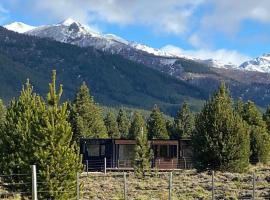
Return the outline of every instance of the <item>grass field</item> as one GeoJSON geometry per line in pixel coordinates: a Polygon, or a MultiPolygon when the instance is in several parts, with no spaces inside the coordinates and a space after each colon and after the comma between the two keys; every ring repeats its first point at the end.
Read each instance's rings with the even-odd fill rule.
{"type": "MultiPolygon", "coordinates": [[[[253,173],[255,172],[254,186],[255,192],[255,199],[270,199],[270,167],[264,166],[259,167],[251,167],[249,171],[243,174],[215,172],[214,179],[214,195],[215,199],[252,199],[253,193],[253,173]]],[[[212,173],[210,172],[197,173],[196,170],[184,170],[173,172],[172,187],[172,200],[205,199],[212,199],[212,173]]],[[[124,199],[124,182],[123,173],[109,173],[105,174],[99,173],[95,173],[82,176],[81,180],[83,184],[81,195],[83,199],[104,200],[117,200],[124,199]]],[[[126,192],[128,200],[167,200],[169,196],[169,172],[159,172],[149,174],[144,178],[136,178],[133,173],[127,173],[126,184],[127,188],[126,192]]]]}

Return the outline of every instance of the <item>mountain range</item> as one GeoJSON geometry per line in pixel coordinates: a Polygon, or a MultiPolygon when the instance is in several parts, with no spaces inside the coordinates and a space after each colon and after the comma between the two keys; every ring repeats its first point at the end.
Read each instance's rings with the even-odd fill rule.
{"type": "MultiPolygon", "coordinates": [[[[260,57],[237,66],[230,64],[224,64],[221,62],[213,59],[203,60],[191,57],[187,55],[176,55],[138,43],[129,41],[112,34],[101,34],[82,24],[70,18],[57,24],[34,27],[20,22],[16,22],[3,26],[10,31],[2,30],[9,39],[11,34],[15,39],[12,44],[16,46],[16,54],[23,54],[24,51],[30,51],[30,55],[24,54],[27,58],[26,61],[22,59],[18,59],[10,49],[10,44],[5,37],[0,38],[0,44],[4,45],[6,49],[11,55],[5,54],[11,61],[29,67],[36,70],[39,74],[34,76],[38,82],[39,76],[42,76],[41,71],[47,72],[53,66],[57,66],[66,75],[61,75],[61,79],[68,78],[68,75],[75,78],[73,83],[78,84],[79,81],[88,80],[91,87],[99,102],[103,104],[121,104],[149,109],[151,104],[161,104],[166,111],[171,112],[172,108],[178,106],[184,100],[190,99],[193,108],[198,109],[204,100],[217,88],[221,81],[225,81],[231,90],[233,97],[253,100],[261,107],[266,107],[270,101],[270,60],[270,56],[266,54],[260,57]],[[118,88],[121,84],[117,86],[112,82],[113,89],[111,94],[119,89],[121,94],[114,93],[115,100],[109,94],[105,98],[103,93],[110,86],[107,85],[105,90],[101,90],[96,82],[94,82],[99,80],[92,81],[95,75],[107,82],[106,77],[112,81],[118,77],[125,76],[119,68],[127,70],[133,82],[126,93],[118,88]],[[152,84],[153,79],[158,86],[153,87],[149,87],[147,91],[140,91],[140,95],[136,93],[136,87],[142,88],[152,84]],[[104,65],[108,65],[104,71],[96,65],[92,64],[97,60],[104,65]],[[20,40],[30,40],[31,42],[25,46],[20,44],[20,40]],[[115,71],[115,77],[110,77],[111,69],[107,71],[111,66],[115,71]],[[66,45],[67,51],[62,50],[64,44],[66,45]],[[55,55],[48,53],[52,48],[55,55]],[[35,49],[38,42],[40,49],[35,49]],[[79,60],[78,56],[83,57],[83,60],[79,60]],[[36,66],[32,65],[34,59],[36,66]],[[112,63],[117,59],[117,64],[112,63]],[[91,73],[88,73],[89,68],[91,68],[91,73]],[[82,56],[83,52],[88,56],[82,56]],[[83,65],[83,71],[79,68],[83,65]],[[39,65],[42,64],[42,71],[39,65]],[[68,59],[71,63],[66,63],[68,59]],[[140,84],[143,79],[144,84],[140,84]],[[136,72],[140,69],[141,73],[136,72]],[[142,78],[148,78],[148,81],[142,78]],[[146,98],[147,94],[151,96],[146,98]],[[32,50],[28,45],[32,46],[32,50]]],[[[75,86],[69,85],[70,91],[74,91],[75,86]]],[[[125,83],[130,84],[130,79],[125,83]]],[[[67,97],[71,97],[69,91],[67,97]]]]}
{"type": "MultiPolygon", "coordinates": [[[[146,45],[135,42],[128,41],[124,39],[113,34],[102,34],[90,28],[89,26],[81,24],[81,23],[70,18],[69,18],[57,24],[48,25],[44,25],[36,27],[20,22],[14,22],[10,24],[3,26],[8,29],[16,32],[21,33],[32,35],[40,37],[44,37],[51,38],[57,41],[73,44],[82,47],[91,46],[100,50],[105,51],[116,54],[120,54],[130,59],[137,61],[139,60],[134,51],[139,51],[139,53],[144,52],[155,56],[162,57],[159,61],[161,65],[171,66],[171,69],[166,69],[170,74],[174,74],[174,64],[177,59],[184,59],[191,60],[208,65],[210,67],[220,68],[241,70],[262,72],[263,73],[270,73],[270,61],[269,54],[265,54],[259,57],[249,61],[247,61],[242,64],[238,66],[231,63],[224,63],[218,60],[212,59],[203,60],[186,55],[182,55],[170,53],[163,50],[153,48],[146,45]],[[132,50],[132,56],[128,54],[132,50]]],[[[154,60],[154,64],[157,65],[157,64],[154,60]]]]}

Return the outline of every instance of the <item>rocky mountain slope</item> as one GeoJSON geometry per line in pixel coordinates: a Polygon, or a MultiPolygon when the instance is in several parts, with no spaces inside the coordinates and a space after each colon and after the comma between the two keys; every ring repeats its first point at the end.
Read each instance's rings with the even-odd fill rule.
{"type": "Polygon", "coordinates": [[[195,86],[162,73],[140,64],[133,62],[118,55],[113,55],[88,47],[83,48],[73,45],[58,42],[48,39],[44,39],[14,32],[0,27],[0,97],[8,100],[12,97],[18,95],[22,85],[29,77],[36,91],[45,95],[48,90],[48,83],[50,78],[51,70],[56,69],[58,73],[58,81],[64,84],[64,99],[72,99],[77,88],[84,81],[90,86],[91,92],[99,103],[110,106],[119,105],[147,109],[151,109],[154,104],[158,104],[163,110],[169,113],[179,107],[184,100],[188,100],[194,109],[198,109],[207,95],[195,86]]]}
{"type": "MultiPolygon", "coordinates": [[[[42,38],[50,38],[59,42],[72,44],[81,47],[91,47],[99,51],[101,51],[111,55],[120,55],[127,59],[161,72],[185,82],[186,83],[200,89],[200,91],[208,96],[217,88],[221,81],[225,81],[231,89],[233,97],[236,98],[242,97],[245,101],[249,99],[255,101],[260,107],[266,107],[270,101],[270,73],[264,73],[267,69],[267,55],[260,59],[261,62],[249,62],[248,66],[244,64],[239,67],[224,64],[212,59],[206,60],[201,60],[182,55],[175,55],[137,43],[128,41],[112,34],[100,34],[91,29],[87,26],[75,21],[71,19],[68,19],[60,23],[52,25],[40,26],[24,32],[24,34],[36,36],[42,38]],[[265,66],[262,71],[260,66],[263,62],[265,66]],[[256,68],[251,66],[257,64],[256,68]]],[[[13,29],[14,31],[23,32],[20,30],[13,29]]]]}
{"type": "Polygon", "coordinates": [[[250,71],[254,71],[270,73],[270,53],[266,53],[268,54],[263,54],[263,55],[251,60],[245,62],[239,66],[241,69],[250,71]]]}

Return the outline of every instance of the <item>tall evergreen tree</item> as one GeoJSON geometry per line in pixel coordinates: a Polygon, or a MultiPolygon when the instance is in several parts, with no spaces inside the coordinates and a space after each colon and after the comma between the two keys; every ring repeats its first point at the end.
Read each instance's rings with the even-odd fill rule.
{"type": "MultiPolygon", "coordinates": [[[[22,90],[18,99],[13,99],[10,104],[7,110],[6,115],[6,120],[3,127],[3,131],[0,131],[0,166],[1,174],[24,174],[30,172],[30,165],[36,163],[34,157],[34,146],[32,142],[33,138],[34,132],[36,125],[40,123],[40,117],[43,112],[44,103],[39,96],[33,93],[32,85],[27,81],[22,90]]],[[[11,181],[20,181],[25,182],[29,181],[22,176],[23,180],[8,180],[11,181]]],[[[24,188],[22,184],[20,189],[27,191],[30,189],[24,188]]]]}
{"type": "Polygon", "coordinates": [[[152,152],[149,145],[146,132],[143,131],[143,127],[141,127],[140,131],[141,132],[136,135],[135,156],[134,169],[134,171],[137,176],[140,177],[144,176],[147,171],[149,171],[151,166],[152,152]]]}
{"type": "Polygon", "coordinates": [[[167,119],[166,122],[166,128],[170,139],[176,139],[177,137],[175,135],[174,121],[170,119],[167,119]]]}
{"type": "Polygon", "coordinates": [[[126,139],[128,138],[129,129],[130,125],[129,119],[128,119],[126,111],[122,108],[120,108],[117,119],[118,127],[121,137],[121,138],[126,139]]]}
{"type": "Polygon", "coordinates": [[[233,110],[232,101],[229,95],[229,92],[224,83],[222,83],[219,89],[204,106],[202,110],[196,118],[196,122],[194,134],[192,138],[193,146],[193,156],[197,169],[213,169],[242,172],[246,169],[249,163],[249,133],[247,125],[243,121],[241,117],[233,110]]]}
{"type": "MultiPolygon", "coordinates": [[[[57,199],[62,200],[76,197],[76,173],[82,170],[81,158],[71,141],[72,135],[71,127],[68,121],[67,103],[60,105],[59,102],[62,91],[61,86],[59,92],[56,92],[55,85],[56,72],[54,70],[52,82],[50,85],[50,91],[48,95],[48,105],[43,101],[41,97],[33,93],[33,89],[29,82],[24,87],[19,98],[12,101],[10,106],[7,111],[6,118],[7,120],[4,126],[4,130],[1,134],[0,154],[1,154],[0,163],[1,172],[7,174],[16,174],[29,173],[30,169],[29,165],[36,164],[39,175],[38,178],[40,182],[39,187],[42,192],[39,193],[39,199],[57,199]]],[[[14,181],[19,181],[23,183],[29,182],[31,177],[26,176],[20,180],[11,180],[14,181]]],[[[30,187],[26,187],[22,183],[18,189],[28,191],[30,187]]]]}
{"type": "Polygon", "coordinates": [[[144,134],[147,134],[147,130],[144,118],[143,117],[139,112],[135,112],[133,120],[131,124],[131,126],[129,132],[129,137],[127,138],[132,139],[136,139],[137,135],[140,134],[141,128],[143,128],[144,132],[144,134]]]}
{"type": "Polygon", "coordinates": [[[150,116],[148,120],[148,129],[149,139],[169,139],[169,136],[166,127],[166,122],[163,116],[163,115],[157,106],[155,105],[150,116]]]}
{"type": "Polygon", "coordinates": [[[109,112],[106,116],[104,120],[105,122],[105,126],[106,126],[109,137],[114,138],[120,138],[120,135],[117,122],[116,119],[116,118],[113,112],[109,112]]]}
{"type": "Polygon", "coordinates": [[[0,98],[0,131],[1,131],[4,125],[5,121],[6,112],[6,108],[2,100],[0,98]]]}
{"type": "Polygon", "coordinates": [[[264,121],[260,112],[256,107],[254,103],[250,101],[248,101],[243,107],[242,118],[249,124],[250,130],[250,144],[251,152],[250,161],[251,163],[255,163],[259,162],[266,163],[270,161],[270,138],[265,121],[264,121]]]}
{"type": "Polygon", "coordinates": [[[102,111],[99,106],[95,103],[93,98],[90,94],[89,90],[85,82],[84,82],[77,91],[75,99],[71,108],[70,120],[72,125],[72,127],[74,134],[74,140],[79,141],[77,140],[81,137],[94,138],[106,138],[108,137],[106,128],[103,120],[102,111]]]}
{"type": "Polygon", "coordinates": [[[244,107],[244,103],[242,99],[240,97],[235,103],[234,107],[236,112],[241,116],[243,115],[244,107]]]}
{"type": "Polygon", "coordinates": [[[45,108],[45,112],[41,117],[41,121],[35,129],[41,131],[36,136],[36,151],[35,155],[37,158],[37,164],[40,175],[41,182],[40,187],[50,192],[48,193],[40,194],[40,199],[55,199],[62,200],[74,198],[76,197],[76,180],[77,172],[81,172],[82,168],[81,158],[75,145],[72,141],[72,130],[71,125],[68,120],[68,114],[67,103],[60,104],[60,100],[62,93],[62,85],[60,85],[59,91],[56,90],[56,71],[53,71],[52,77],[52,81],[49,85],[50,89],[47,98],[48,103],[45,108]]]}
{"type": "Polygon", "coordinates": [[[182,138],[186,138],[191,137],[193,131],[195,126],[194,117],[189,108],[188,104],[185,102],[184,102],[177,114],[174,120],[174,132],[175,130],[174,138],[178,139],[182,137],[182,138]]]}
{"type": "Polygon", "coordinates": [[[265,122],[267,126],[268,131],[270,134],[270,106],[268,106],[264,114],[263,115],[263,119],[265,122]]]}

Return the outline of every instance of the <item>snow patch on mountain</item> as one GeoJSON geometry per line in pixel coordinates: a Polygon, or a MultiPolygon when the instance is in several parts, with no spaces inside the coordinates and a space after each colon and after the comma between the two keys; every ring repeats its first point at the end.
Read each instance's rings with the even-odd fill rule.
{"type": "Polygon", "coordinates": [[[263,54],[263,55],[252,60],[247,61],[240,65],[239,68],[242,69],[250,71],[256,71],[264,73],[270,73],[270,53],[266,53],[268,54],[263,54]]]}
{"type": "Polygon", "coordinates": [[[173,57],[178,57],[178,56],[167,52],[159,49],[155,49],[151,47],[147,46],[146,45],[134,42],[131,42],[130,45],[131,46],[139,50],[141,50],[154,55],[158,56],[173,57]]]}
{"type": "Polygon", "coordinates": [[[31,26],[21,22],[14,22],[10,24],[4,26],[6,29],[20,33],[24,33],[28,31],[32,30],[36,28],[35,26],[31,26]]]}
{"type": "MultiPolygon", "coordinates": [[[[42,37],[48,37],[58,41],[72,44],[84,47],[90,46],[100,50],[109,52],[115,54],[120,54],[135,61],[142,61],[141,55],[143,52],[154,56],[150,59],[155,59],[157,63],[167,66],[173,66],[173,65],[177,59],[183,59],[192,60],[201,63],[206,64],[210,67],[220,68],[235,69],[254,71],[265,72],[270,73],[270,54],[266,54],[253,60],[246,62],[239,66],[234,65],[230,63],[226,64],[218,60],[212,59],[200,59],[186,54],[181,51],[177,51],[170,48],[168,49],[164,48],[160,49],[156,49],[143,44],[128,41],[120,37],[113,34],[103,34],[86,25],[82,24],[74,19],[69,18],[59,23],[51,25],[45,25],[36,27],[25,24],[21,22],[16,22],[3,26],[7,29],[21,33],[42,37]]],[[[154,63],[154,60],[148,62],[154,63]]]]}

